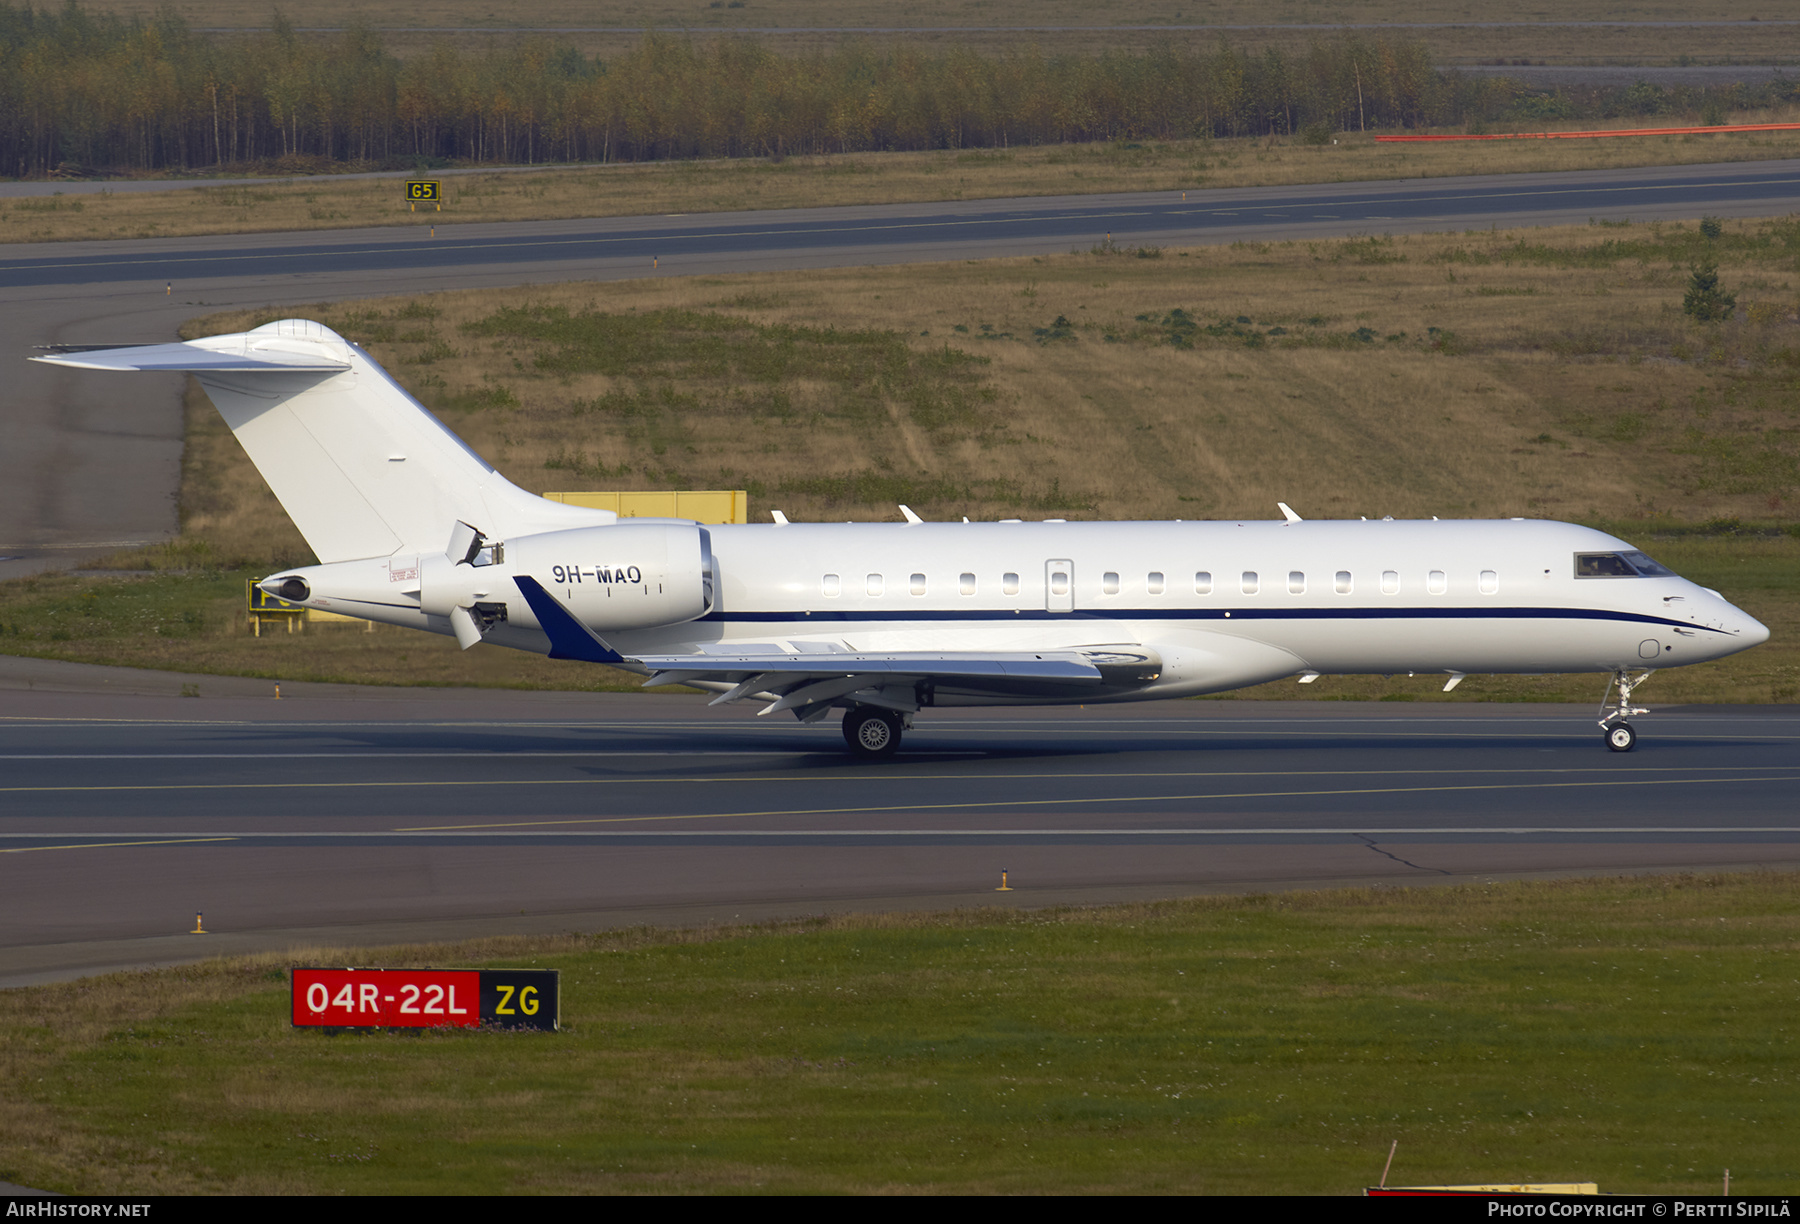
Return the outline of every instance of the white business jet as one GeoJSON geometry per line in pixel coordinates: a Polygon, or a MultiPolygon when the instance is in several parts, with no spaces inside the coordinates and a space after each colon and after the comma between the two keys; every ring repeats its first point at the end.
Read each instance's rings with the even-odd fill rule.
{"type": "Polygon", "coordinates": [[[903,506],[903,524],[826,524],[702,525],[679,519],[636,519],[548,502],[511,484],[395,382],[366,352],[316,322],[291,320],[187,343],[57,353],[35,359],[83,369],[190,372],[198,379],[322,563],[272,574],[261,588],[296,604],[455,637],[465,649],[484,642],[647,674],[646,687],[684,684],[716,692],[715,703],[751,700],[810,724],[841,708],[845,741],[861,757],[889,756],[920,709],[937,706],[1121,702],[1215,693],[1279,679],[1353,673],[1438,673],[1450,690],[1468,673],[1608,672],[1600,725],[1611,750],[1634,747],[1632,691],[1655,670],[1716,659],[1766,641],[1768,629],[1715,593],[1684,580],[1617,538],[1580,526],[1544,521],[1305,521],[1283,504],[1281,522],[927,523],[903,506]]]}

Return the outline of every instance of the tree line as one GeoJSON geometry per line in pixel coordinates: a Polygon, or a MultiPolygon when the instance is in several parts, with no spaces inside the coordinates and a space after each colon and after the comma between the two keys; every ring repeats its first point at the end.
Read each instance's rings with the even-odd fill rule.
{"type": "Polygon", "coordinates": [[[88,12],[73,1],[54,11],[0,0],[0,173],[22,177],[83,170],[180,170],[305,158],[357,164],[533,163],[824,154],[856,151],[999,147],[1081,141],[1272,135],[1324,140],[1341,131],[1408,129],[1680,110],[1714,113],[1793,100],[1797,90],[1785,83],[1717,90],[1667,90],[1641,82],[1622,90],[1531,90],[1510,79],[1435,69],[1419,40],[1351,35],[1318,42],[1302,52],[1254,51],[1222,41],[1206,49],[1049,56],[1028,49],[1004,56],[851,43],[803,55],[783,55],[751,37],[706,41],[649,33],[624,55],[601,59],[554,40],[499,40],[476,50],[440,43],[414,58],[397,58],[368,27],[305,37],[279,16],[267,33],[205,35],[172,14],[132,21],[88,12]]]}

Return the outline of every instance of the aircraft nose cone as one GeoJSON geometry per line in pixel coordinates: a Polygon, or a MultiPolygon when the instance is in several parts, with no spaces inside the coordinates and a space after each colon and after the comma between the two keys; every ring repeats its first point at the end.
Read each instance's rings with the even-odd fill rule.
{"type": "Polygon", "coordinates": [[[1741,618],[1738,630],[1739,640],[1745,648],[1765,643],[1769,638],[1771,633],[1766,626],[1752,617],[1739,613],[1741,618]]]}

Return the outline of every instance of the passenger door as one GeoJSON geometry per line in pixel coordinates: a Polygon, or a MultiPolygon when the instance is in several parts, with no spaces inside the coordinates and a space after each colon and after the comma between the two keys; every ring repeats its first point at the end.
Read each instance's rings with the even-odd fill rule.
{"type": "Polygon", "coordinates": [[[1046,611],[1054,613],[1072,612],[1074,605],[1073,564],[1071,560],[1061,559],[1046,561],[1046,611]]]}

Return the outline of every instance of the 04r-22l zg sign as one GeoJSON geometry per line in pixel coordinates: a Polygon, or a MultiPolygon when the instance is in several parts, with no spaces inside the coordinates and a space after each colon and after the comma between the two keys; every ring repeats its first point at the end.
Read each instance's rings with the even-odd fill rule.
{"type": "Polygon", "coordinates": [[[294,968],[291,980],[291,1013],[293,1026],[332,1028],[452,1027],[487,1027],[555,1031],[559,1026],[559,972],[554,970],[475,970],[320,968],[294,968]]]}

